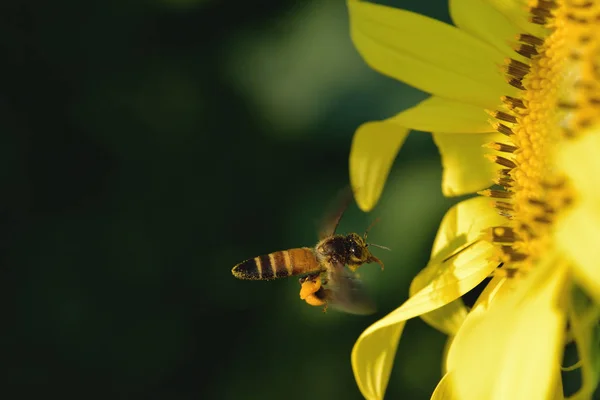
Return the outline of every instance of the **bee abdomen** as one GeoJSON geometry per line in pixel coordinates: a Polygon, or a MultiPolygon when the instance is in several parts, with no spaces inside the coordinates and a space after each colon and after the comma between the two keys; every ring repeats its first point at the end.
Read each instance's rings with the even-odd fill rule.
{"type": "Polygon", "coordinates": [[[311,249],[307,248],[294,249],[276,252],[246,260],[235,266],[232,270],[233,275],[239,279],[252,280],[267,280],[286,277],[310,272],[320,269],[319,265],[311,249]]]}

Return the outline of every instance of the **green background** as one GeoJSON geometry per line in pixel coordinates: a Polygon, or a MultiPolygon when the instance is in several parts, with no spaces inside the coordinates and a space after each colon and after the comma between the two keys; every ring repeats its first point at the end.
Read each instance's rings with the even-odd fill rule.
{"type": "MultiPolygon", "coordinates": [[[[191,0],[56,2],[4,2],[0,9],[0,32],[4,68],[0,109],[2,177],[1,234],[3,327],[2,332],[3,391],[18,390],[20,399],[59,393],[63,398],[192,399],[361,399],[350,367],[350,351],[363,330],[406,300],[411,278],[427,263],[430,247],[443,213],[457,199],[444,199],[440,190],[441,169],[439,155],[428,133],[412,133],[396,161],[379,205],[367,215],[352,204],[338,231],[361,233],[378,216],[382,221],[371,230],[370,240],[393,250],[373,250],[387,265],[382,273],[376,264],[362,267],[361,274],[378,305],[378,314],[366,317],[327,312],[299,301],[297,279],[268,282],[238,281],[229,272],[239,261],[276,250],[315,245],[318,220],[337,193],[348,183],[348,155],[353,132],[363,122],[389,117],[425,98],[424,94],[370,70],[354,49],[349,37],[347,9],[343,1],[280,1],[230,2],[191,0]]],[[[417,320],[410,321],[400,344],[387,398],[428,399],[440,377],[444,336],[417,320]]],[[[446,3],[422,1],[402,1],[402,6],[448,21],[446,3]]]]}

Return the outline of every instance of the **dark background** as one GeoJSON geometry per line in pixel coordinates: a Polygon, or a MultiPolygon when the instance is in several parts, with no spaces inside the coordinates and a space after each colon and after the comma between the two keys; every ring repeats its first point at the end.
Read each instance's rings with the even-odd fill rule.
{"type": "MultiPolygon", "coordinates": [[[[453,200],[441,197],[439,156],[429,134],[412,134],[395,164],[381,201],[374,211],[365,215],[353,203],[342,222],[340,232],[362,231],[378,216],[383,220],[370,233],[371,241],[393,248],[373,251],[387,264],[384,273],[375,264],[363,267],[361,274],[378,304],[379,313],[366,317],[327,312],[299,301],[297,279],[268,282],[249,282],[233,279],[231,267],[244,259],[277,250],[315,244],[318,219],[341,188],[348,183],[348,155],[353,132],[362,122],[388,117],[426,97],[421,93],[371,71],[357,54],[349,38],[347,9],[343,1],[279,1],[229,2],[193,0],[54,2],[40,0],[3,2],[0,8],[0,38],[3,68],[0,103],[1,216],[1,290],[2,318],[0,359],[4,365],[2,389],[11,398],[32,398],[55,393],[65,399],[241,399],[361,399],[352,374],[349,352],[361,331],[405,301],[411,277],[427,263],[430,246],[442,216],[453,200]]],[[[387,398],[428,399],[439,378],[444,336],[413,319],[403,335],[387,398]]],[[[423,3],[403,1],[401,5],[448,21],[445,1],[423,3]]]]}

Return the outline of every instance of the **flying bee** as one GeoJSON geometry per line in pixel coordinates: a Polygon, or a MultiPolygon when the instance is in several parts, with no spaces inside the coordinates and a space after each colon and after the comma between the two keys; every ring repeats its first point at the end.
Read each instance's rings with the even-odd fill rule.
{"type": "Polygon", "coordinates": [[[341,205],[323,219],[319,240],[314,248],[304,247],[274,252],[243,261],[235,266],[231,271],[236,278],[247,280],[269,280],[294,276],[301,276],[299,280],[301,286],[300,298],[313,306],[324,306],[324,312],[328,305],[341,311],[354,314],[370,314],[375,312],[374,304],[365,291],[362,283],[354,273],[363,264],[376,262],[384,268],[383,262],[373,255],[367,247],[372,246],[387,249],[386,247],[367,243],[367,235],[373,224],[368,228],[362,237],[355,233],[344,235],[336,234],[338,224],[353,195],[351,190],[346,190],[343,194],[341,205]]]}

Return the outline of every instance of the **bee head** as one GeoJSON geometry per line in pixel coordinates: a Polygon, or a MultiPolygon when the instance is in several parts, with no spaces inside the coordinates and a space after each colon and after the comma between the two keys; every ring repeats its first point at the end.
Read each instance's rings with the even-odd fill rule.
{"type": "Polygon", "coordinates": [[[345,247],[347,251],[347,265],[353,271],[363,264],[367,263],[378,262],[383,268],[383,263],[369,251],[368,246],[364,238],[355,233],[350,233],[345,238],[345,247]]]}

